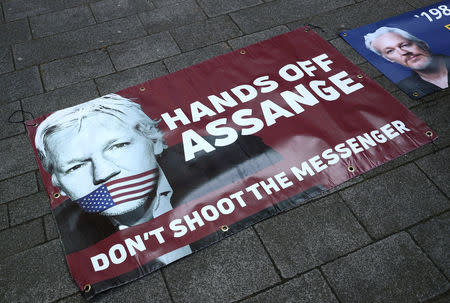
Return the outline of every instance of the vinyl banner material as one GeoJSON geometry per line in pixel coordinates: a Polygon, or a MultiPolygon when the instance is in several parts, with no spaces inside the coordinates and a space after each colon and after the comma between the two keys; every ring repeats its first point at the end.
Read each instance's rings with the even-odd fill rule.
{"type": "Polygon", "coordinates": [[[298,205],[318,194],[383,163],[434,140],[436,136],[427,126],[314,32],[306,27],[209,60],[205,62],[157,79],[152,80],[28,122],[28,132],[35,149],[43,180],[49,195],[52,211],[57,222],[70,271],[77,284],[89,298],[101,291],[133,280],[222,239],[257,222],[298,205]]]}
{"type": "Polygon", "coordinates": [[[445,0],[429,6],[352,30],[344,32],[340,34],[352,47],[384,74],[409,96],[413,99],[418,99],[426,95],[449,87],[450,77],[450,0],[445,0]]]}

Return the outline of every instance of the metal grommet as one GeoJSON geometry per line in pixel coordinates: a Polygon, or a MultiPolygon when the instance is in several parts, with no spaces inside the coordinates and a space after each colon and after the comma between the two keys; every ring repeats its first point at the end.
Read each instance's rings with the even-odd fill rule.
{"type": "Polygon", "coordinates": [[[357,74],[357,78],[362,79],[363,77],[363,75],[359,74],[357,74]]]}
{"type": "Polygon", "coordinates": [[[247,53],[246,52],[245,50],[241,50],[240,53],[241,54],[243,55],[247,53]]]}
{"type": "Polygon", "coordinates": [[[227,232],[229,229],[228,225],[223,225],[222,224],[221,229],[223,232],[227,232]]]}
{"type": "Polygon", "coordinates": [[[31,125],[29,126],[36,127],[37,127],[38,123],[34,123],[31,125]]]}
{"type": "Polygon", "coordinates": [[[55,193],[54,192],[53,197],[57,199],[58,198],[61,196],[60,193],[55,193]]]}
{"type": "Polygon", "coordinates": [[[425,135],[431,138],[433,135],[434,134],[430,131],[428,131],[424,134],[427,134],[425,135]]]}
{"type": "Polygon", "coordinates": [[[419,93],[417,92],[413,92],[413,94],[411,94],[415,97],[418,97],[419,95],[419,93]]]}
{"type": "Polygon", "coordinates": [[[356,169],[352,166],[348,166],[348,168],[347,168],[349,172],[354,172],[355,170],[356,169]]]}
{"type": "Polygon", "coordinates": [[[342,36],[347,36],[347,33],[343,33],[342,36]]]}
{"type": "Polygon", "coordinates": [[[86,284],[84,287],[84,292],[86,293],[90,292],[92,288],[90,284],[86,284]]]}
{"type": "Polygon", "coordinates": [[[140,87],[139,90],[141,91],[145,91],[147,89],[144,87],[140,87]]]}
{"type": "Polygon", "coordinates": [[[307,27],[304,29],[305,32],[309,32],[310,29],[307,27]]]}

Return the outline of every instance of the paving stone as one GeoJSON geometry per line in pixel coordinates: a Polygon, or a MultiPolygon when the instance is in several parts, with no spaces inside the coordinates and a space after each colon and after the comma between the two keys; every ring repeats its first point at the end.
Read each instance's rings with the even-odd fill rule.
{"type": "Polygon", "coordinates": [[[184,25],[199,21],[206,19],[206,17],[195,1],[189,0],[162,7],[151,11],[140,13],[139,16],[146,30],[150,33],[155,33],[172,29],[184,25]]]}
{"type": "Polygon", "coordinates": [[[338,302],[318,270],[314,270],[296,278],[291,280],[281,285],[277,286],[254,297],[241,302],[247,303],[256,302],[261,303],[268,302],[266,303],[279,302],[303,303],[324,302],[338,302]]]}
{"type": "Polygon", "coordinates": [[[418,165],[431,179],[447,196],[450,196],[450,170],[448,169],[448,165],[450,162],[450,148],[446,148],[434,154],[431,154],[423,158],[416,161],[418,165]]]}
{"type": "Polygon", "coordinates": [[[450,291],[447,291],[447,293],[438,296],[433,298],[432,300],[427,301],[427,303],[446,303],[450,302],[450,291]]]}
{"type": "Polygon", "coordinates": [[[179,49],[175,42],[168,32],[164,32],[145,37],[109,47],[108,50],[115,67],[119,70],[122,70],[148,63],[155,61],[180,53],[179,49]]]}
{"type": "Polygon", "coordinates": [[[244,36],[233,39],[229,41],[228,42],[234,50],[245,47],[252,44],[268,39],[281,34],[288,32],[290,30],[285,26],[278,26],[273,28],[259,32],[244,36]]]}
{"type": "Polygon", "coordinates": [[[95,17],[98,22],[101,22],[126,16],[147,10],[155,9],[155,6],[150,1],[144,0],[104,0],[96,2],[90,4],[95,17]]]}
{"type": "Polygon", "coordinates": [[[39,170],[34,173],[36,173],[36,177],[38,186],[38,191],[46,191],[45,187],[43,183],[41,175],[39,170]]]}
{"type": "MultiPolygon", "coordinates": [[[[62,299],[57,301],[59,303],[85,303],[86,301],[83,296],[79,291],[78,293],[77,293],[73,295],[62,299]]],[[[91,300],[90,302],[95,302],[95,300],[91,300]]]]}
{"type": "Polygon", "coordinates": [[[163,269],[169,290],[175,302],[227,302],[238,299],[253,293],[279,281],[278,277],[268,257],[253,230],[249,228],[221,241],[210,247],[174,263],[163,269]]]}
{"type": "Polygon", "coordinates": [[[414,243],[412,239],[405,233],[400,233],[373,244],[324,266],[323,270],[326,277],[342,302],[416,302],[426,300],[444,292],[448,289],[449,285],[444,276],[435,268],[431,262],[414,243]]]}
{"type": "Polygon", "coordinates": [[[94,82],[91,80],[68,86],[46,93],[24,99],[22,101],[24,111],[30,112],[36,117],[38,117],[55,111],[61,109],[79,104],[93,99],[99,96],[94,82]]]}
{"type": "Polygon", "coordinates": [[[360,175],[359,175],[344,182],[338,185],[319,194],[312,199],[317,200],[329,195],[330,195],[343,189],[354,185],[363,181],[364,181],[364,178],[360,175]]]}
{"type": "Polygon", "coordinates": [[[0,180],[9,178],[37,169],[37,166],[34,153],[31,145],[29,141],[28,136],[24,135],[17,136],[5,139],[2,140],[0,146],[0,163],[3,163],[0,167],[0,180]]]}
{"type": "Polygon", "coordinates": [[[339,192],[341,195],[371,235],[377,238],[380,238],[403,229],[424,219],[448,209],[450,205],[448,201],[418,168],[413,164],[408,164],[339,192]]]}
{"type": "Polygon", "coordinates": [[[11,202],[8,206],[9,207],[10,223],[13,226],[44,215],[50,213],[49,199],[46,193],[40,191],[39,193],[31,195],[27,197],[21,198],[15,201],[11,202]]]}
{"type": "Polygon", "coordinates": [[[29,22],[25,19],[20,20],[3,24],[0,24],[0,46],[6,46],[32,39],[31,36],[28,23],[29,22]]]}
{"type": "Polygon", "coordinates": [[[0,272],[2,272],[2,278],[0,281],[0,297],[5,302],[30,302],[30,300],[37,302],[50,302],[77,292],[77,289],[68,271],[60,243],[57,239],[2,260],[0,264],[0,272]]]}
{"type": "Polygon", "coordinates": [[[343,55],[353,63],[356,64],[360,64],[366,61],[363,57],[362,57],[348,44],[343,40],[341,38],[337,38],[330,41],[330,43],[343,55]]]}
{"type": "Polygon", "coordinates": [[[55,219],[54,219],[52,214],[47,214],[49,215],[44,216],[44,220],[45,232],[47,239],[47,240],[51,240],[59,237],[59,235],[56,224],[55,219]]]}
{"type": "Polygon", "coordinates": [[[146,33],[136,15],[124,18],[110,21],[76,30],[58,34],[51,36],[14,45],[13,50],[17,69],[18,68],[46,62],[53,60],[75,55],[131,39],[146,35],[146,33]]]}
{"type": "Polygon", "coordinates": [[[41,93],[43,91],[39,73],[37,67],[30,67],[32,68],[25,69],[18,71],[4,74],[0,75],[0,104],[3,104],[17,100],[17,99],[26,97],[41,93]]]}
{"type": "Polygon", "coordinates": [[[96,79],[96,82],[101,95],[116,92],[122,89],[142,83],[150,80],[167,74],[167,71],[164,65],[160,62],[159,62],[149,64],[126,70],[96,79]]]}
{"type": "Polygon", "coordinates": [[[358,64],[358,67],[368,76],[373,79],[373,78],[378,77],[382,75],[382,73],[371,64],[369,62],[366,62],[358,64]]]}
{"type": "Polygon", "coordinates": [[[364,179],[369,179],[393,169],[400,166],[413,161],[426,155],[437,151],[437,148],[434,144],[430,143],[425,145],[403,155],[393,160],[387,162],[381,165],[374,168],[363,174],[364,179]]]}
{"type": "Polygon", "coordinates": [[[12,57],[10,49],[5,47],[6,48],[0,48],[0,74],[1,74],[14,71],[14,67],[12,59],[12,57]]]}
{"type": "Polygon", "coordinates": [[[1,206],[0,204],[0,230],[2,230],[9,227],[9,223],[8,214],[7,206],[6,204],[2,204],[1,206]]]}
{"type": "Polygon", "coordinates": [[[164,64],[165,63],[170,73],[174,72],[198,63],[205,61],[209,59],[226,53],[232,50],[224,43],[220,43],[180,54],[164,60],[164,64]]]}
{"type": "Polygon", "coordinates": [[[91,302],[98,303],[121,302],[140,302],[144,298],[151,298],[151,302],[158,302],[162,303],[171,302],[171,300],[160,271],[158,271],[149,275],[132,282],[132,283],[110,290],[95,297],[91,302]]]}
{"type": "Polygon", "coordinates": [[[153,3],[158,7],[160,7],[172,5],[178,3],[185,1],[183,0],[152,0],[153,3]]]}
{"type": "Polygon", "coordinates": [[[259,31],[279,25],[295,21],[309,16],[318,14],[325,11],[328,11],[354,3],[352,0],[338,0],[334,1],[318,0],[280,0],[270,2],[254,7],[247,8],[230,14],[233,19],[242,30],[246,33],[251,33],[259,31]]]}
{"type": "Polygon", "coordinates": [[[372,23],[407,12],[414,8],[405,1],[396,1],[396,5],[392,5],[392,1],[388,0],[380,0],[378,1],[365,1],[361,3],[350,5],[333,10],[288,24],[289,28],[294,29],[306,24],[315,25],[314,30],[318,32],[323,38],[328,40],[338,37],[338,33],[372,23]],[[364,13],[362,12],[370,12],[370,14],[364,13]]]}
{"type": "Polygon", "coordinates": [[[411,98],[402,91],[400,90],[398,90],[391,93],[391,94],[405,106],[409,108],[410,108],[419,104],[420,104],[420,101],[411,99],[411,98]]]}
{"type": "Polygon", "coordinates": [[[1,196],[0,204],[8,202],[37,192],[38,190],[34,171],[25,174],[9,179],[0,182],[0,198],[1,196]]]}
{"type": "Polygon", "coordinates": [[[16,112],[14,111],[21,110],[19,101],[3,105],[0,105],[0,139],[16,135],[24,132],[26,127],[21,123],[10,123],[8,119],[12,114],[11,121],[19,121],[23,120],[21,112],[16,112]]]}
{"type": "Polygon", "coordinates": [[[7,21],[15,20],[29,16],[33,16],[47,13],[63,9],[65,8],[74,7],[84,3],[88,2],[88,0],[35,0],[31,1],[27,0],[11,0],[7,1],[3,1],[4,12],[6,17],[7,21]]]}
{"type": "Polygon", "coordinates": [[[292,277],[345,254],[371,242],[369,237],[339,197],[335,194],[305,205],[257,224],[256,229],[269,253],[280,271],[283,277],[292,277]]]}
{"type": "Polygon", "coordinates": [[[419,245],[428,255],[434,262],[444,273],[449,279],[450,277],[450,211],[444,214],[414,227],[410,230],[412,235],[419,245]]]}
{"type": "Polygon", "coordinates": [[[109,74],[114,72],[114,68],[108,55],[105,50],[99,50],[51,62],[41,66],[42,76],[46,90],[52,90],[56,88],[66,86],[70,84],[79,82],[93,78],[109,74]]]}
{"type": "Polygon", "coordinates": [[[214,17],[220,15],[225,14],[245,8],[257,5],[263,3],[261,0],[199,0],[199,5],[205,10],[206,14],[210,17],[214,17]]]}
{"type": "Polygon", "coordinates": [[[406,1],[415,7],[415,8],[419,8],[430,5],[437,2],[436,0],[408,0],[406,1]]]}
{"type": "Polygon", "coordinates": [[[439,137],[434,143],[435,144],[440,147],[446,147],[450,142],[450,115],[448,114],[450,111],[450,94],[434,102],[426,103],[411,110],[428,125],[439,137]]]}
{"type": "Polygon", "coordinates": [[[41,218],[24,224],[7,229],[0,232],[0,241],[2,244],[2,248],[0,251],[0,259],[3,259],[9,256],[19,252],[35,246],[45,241],[45,236],[41,218]]]}
{"type": "Polygon", "coordinates": [[[181,27],[172,31],[174,37],[183,51],[189,51],[201,47],[230,39],[241,35],[242,34],[238,27],[237,27],[227,15],[219,17],[181,27]]]}
{"type": "Polygon", "coordinates": [[[95,21],[88,6],[79,6],[43,15],[32,17],[30,19],[30,23],[33,36],[36,38],[42,37],[58,33],[78,29],[95,24],[95,21]]]}
{"type": "Polygon", "coordinates": [[[430,94],[426,96],[425,96],[418,101],[421,103],[425,103],[431,101],[438,100],[448,95],[450,95],[450,89],[444,89],[430,94]]]}
{"type": "Polygon", "coordinates": [[[390,80],[384,76],[381,76],[374,79],[379,85],[380,85],[387,91],[392,93],[393,92],[398,90],[398,87],[390,80]]]}

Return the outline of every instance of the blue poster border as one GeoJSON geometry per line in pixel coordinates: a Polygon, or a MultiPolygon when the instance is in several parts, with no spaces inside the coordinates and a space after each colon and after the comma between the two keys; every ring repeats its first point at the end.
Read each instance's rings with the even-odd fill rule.
{"type": "MultiPolygon", "coordinates": [[[[364,35],[375,32],[379,28],[384,26],[398,28],[410,33],[420,39],[425,41],[429,45],[431,53],[436,54],[450,56],[450,0],[446,0],[396,16],[340,33],[340,36],[348,43],[362,56],[393,82],[397,84],[402,80],[408,77],[412,74],[411,70],[399,64],[390,62],[372,51],[366,48],[364,39],[364,35]],[[441,10],[441,17],[433,10],[444,5],[449,9],[448,15],[444,15],[441,10]]],[[[425,95],[414,95],[408,94],[411,98],[416,99],[423,97],[425,95]]]]}

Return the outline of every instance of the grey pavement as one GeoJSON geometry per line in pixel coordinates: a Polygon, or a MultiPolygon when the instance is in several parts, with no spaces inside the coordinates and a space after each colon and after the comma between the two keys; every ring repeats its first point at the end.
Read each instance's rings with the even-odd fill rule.
{"type": "MultiPolygon", "coordinates": [[[[333,1],[317,0],[0,0],[0,244],[0,302],[84,302],[69,273],[32,149],[22,124],[6,122],[15,110],[30,112],[36,117],[150,80],[283,33],[309,23],[318,33],[431,127],[440,136],[437,141],[370,171],[294,209],[261,222],[218,243],[134,282],[99,295],[93,302],[434,302],[450,302],[450,286],[450,93],[448,89],[416,101],[410,99],[339,37],[339,32],[400,14],[438,1],[410,0],[337,0],[333,1]]],[[[13,120],[28,118],[30,114],[17,112],[13,120]]]]}

